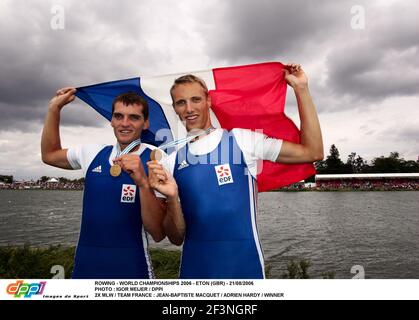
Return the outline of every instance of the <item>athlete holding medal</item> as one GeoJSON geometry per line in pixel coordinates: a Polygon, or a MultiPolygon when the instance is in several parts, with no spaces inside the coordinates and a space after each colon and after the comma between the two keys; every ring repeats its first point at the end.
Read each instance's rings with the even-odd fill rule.
{"type": "Polygon", "coordinates": [[[90,144],[68,149],[62,149],[59,132],[60,114],[63,107],[75,99],[76,88],[64,88],[57,91],[56,96],[51,99],[43,130],[41,147],[42,159],[46,164],[65,169],[82,169],[85,175],[85,184],[81,230],[75,258],[73,278],[153,278],[153,271],[148,252],[148,242],[145,230],[157,241],[161,241],[165,236],[162,225],[165,213],[160,201],[150,187],[147,177],[147,168],[144,164],[148,161],[151,152],[155,147],[140,142],[141,131],[148,128],[148,104],[143,98],[135,93],[125,93],[115,98],[112,107],[112,118],[111,123],[117,142],[114,146],[96,145],[90,144]]]}
{"type": "Polygon", "coordinates": [[[183,244],[180,278],[221,278],[225,279],[242,278],[265,278],[264,261],[256,224],[256,203],[257,193],[256,182],[259,160],[267,160],[282,163],[309,163],[323,159],[323,147],[321,131],[315,107],[308,89],[308,79],[299,64],[284,65],[285,79],[295,92],[301,122],[300,133],[300,144],[267,137],[264,134],[244,129],[234,129],[229,132],[222,129],[213,129],[210,118],[211,99],[204,81],[196,76],[188,75],[176,79],[170,91],[172,98],[174,110],[185,125],[188,132],[199,130],[205,133],[190,141],[184,146],[158,162],[154,159],[148,163],[150,185],[167,197],[167,214],[164,221],[165,232],[171,241],[178,245],[183,244]]]}

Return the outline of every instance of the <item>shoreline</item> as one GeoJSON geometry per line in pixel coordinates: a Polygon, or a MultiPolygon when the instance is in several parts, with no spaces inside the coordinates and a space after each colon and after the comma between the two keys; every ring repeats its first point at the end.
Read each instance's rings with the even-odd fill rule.
{"type": "MultiPolygon", "coordinates": [[[[63,267],[65,272],[65,279],[71,279],[74,261],[76,246],[66,245],[33,246],[29,244],[23,245],[0,245],[0,279],[51,279],[56,273],[50,271],[52,267],[58,265],[63,267]]],[[[174,279],[178,278],[178,274],[180,262],[180,250],[172,250],[156,248],[149,248],[155,276],[162,279],[174,279]]]]}
{"type": "MultiPolygon", "coordinates": [[[[72,245],[64,245],[34,246],[28,243],[23,245],[0,245],[0,279],[51,279],[57,273],[52,271],[52,267],[57,265],[63,267],[64,271],[64,279],[71,279],[74,261],[76,246],[72,245]]],[[[178,279],[181,256],[181,249],[171,249],[155,248],[149,247],[149,251],[153,268],[153,272],[156,279],[178,279]]],[[[307,279],[311,277],[307,272],[312,263],[307,260],[289,260],[282,273],[279,277],[272,277],[271,272],[272,265],[267,258],[265,262],[265,269],[266,279],[307,279]]],[[[335,272],[331,271],[320,274],[323,279],[335,279],[335,272]]]]}

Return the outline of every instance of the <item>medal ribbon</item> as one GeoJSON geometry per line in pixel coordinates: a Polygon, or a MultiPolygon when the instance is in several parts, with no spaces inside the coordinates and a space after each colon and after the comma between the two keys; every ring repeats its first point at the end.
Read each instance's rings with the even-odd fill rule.
{"type": "Polygon", "coordinates": [[[212,127],[208,128],[208,129],[197,134],[191,135],[184,138],[169,142],[159,146],[158,149],[167,149],[181,144],[185,144],[195,139],[200,136],[208,134],[216,128],[212,127]]]}
{"type": "MultiPolygon", "coordinates": [[[[142,143],[140,139],[138,139],[133,141],[122,151],[118,151],[116,157],[118,157],[129,153],[132,149],[142,143]]],[[[116,177],[118,177],[119,176],[121,172],[121,169],[120,165],[116,164],[113,164],[111,167],[110,172],[111,176],[116,177]]],[[[121,147],[118,144],[119,148],[121,147]]]]}
{"type": "Polygon", "coordinates": [[[118,157],[129,153],[132,149],[141,144],[141,140],[139,139],[133,141],[122,151],[118,151],[116,157],[118,157]]]}

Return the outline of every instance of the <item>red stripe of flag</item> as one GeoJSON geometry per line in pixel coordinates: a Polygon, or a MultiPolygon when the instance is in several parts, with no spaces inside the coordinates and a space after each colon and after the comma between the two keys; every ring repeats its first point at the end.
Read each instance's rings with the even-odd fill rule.
{"type": "MultiPolygon", "coordinates": [[[[212,109],[216,115],[222,127],[228,130],[235,128],[243,128],[252,130],[263,129],[263,133],[271,137],[278,138],[296,143],[300,143],[299,131],[293,122],[284,113],[287,85],[284,78],[283,65],[277,62],[213,69],[216,90],[209,91],[212,101],[212,109]]],[[[263,170],[258,176],[258,191],[266,191],[282,187],[302,180],[314,174],[315,170],[313,164],[280,164],[264,161],[263,170]]]]}

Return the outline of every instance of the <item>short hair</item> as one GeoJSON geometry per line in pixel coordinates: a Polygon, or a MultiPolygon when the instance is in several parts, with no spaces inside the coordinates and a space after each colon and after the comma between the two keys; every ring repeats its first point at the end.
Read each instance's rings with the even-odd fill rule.
{"type": "Polygon", "coordinates": [[[186,74],[188,75],[184,75],[174,80],[174,82],[170,90],[170,93],[173,101],[173,97],[172,93],[173,91],[178,85],[190,83],[197,83],[203,88],[206,95],[208,95],[208,89],[206,85],[205,81],[200,78],[196,76],[191,74],[186,74]]]}
{"type": "Polygon", "coordinates": [[[122,102],[125,106],[138,104],[137,105],[142,105],[142,112],[145,120],[148,120],[149,114],[149,107],[147,101],[141,96],[135,92],[129,92],[118,95],[113,101],[112,106],[112,115],[114,112],[114,108],[116,103],[118,102],[122,102]]]}

